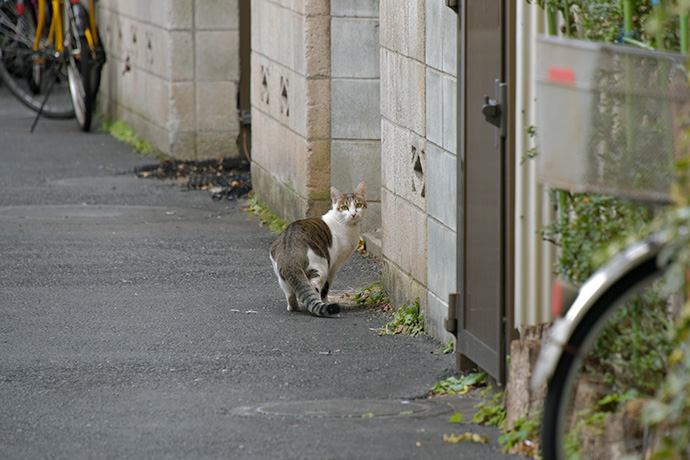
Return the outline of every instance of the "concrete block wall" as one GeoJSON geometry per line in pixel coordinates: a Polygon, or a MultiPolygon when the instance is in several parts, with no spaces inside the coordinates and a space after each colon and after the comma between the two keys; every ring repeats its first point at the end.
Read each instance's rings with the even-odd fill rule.
{"type": "Polygon", "coordinates": [[[239,9],[237,0],[162,0],[154,2],[131,0],[100,0],[99,5],[100,32],[108,53],[108,61],[103,72],[99,103],[107,118],[128,121],[139,136],[148,140],[160,151],[177,158],[195,160],[211,158],[239,156],[237,141],[240,129],[237,105],[239,74],[239,9]]]}
{"type": "Polygon", "coordinates": [[[395,0],[380,0],[381,41],[382,217],[383,224],[382,247],[384,262],[384,283],[395,304],[408,303],[418,297],[425,311],[426,329],[429,334],[445,342],[451,337],[442,326],[447,313],[448,293],[456,291],[457,180],[456,175],[456,93],[457,15],[441,1],[417,0],[402,3],[395,0]]]}
{"type": "Polygon", "coordinates": [[[331,0],[331,184],[341,191],[353,191],[357,184],[363,180],[366,184],[368,206],[367,215],[361,230],[366,233],[380,231],[381,223],[380,193],[381,185],[380,163],[381,159],[381,130],[379,104],[380,97],[379,68],[379,0],[331,0]]]}
{"type": "Polygon", "coordinates": [[[380,16],[381,56],[382,204],[382,249],[384,261],[384,284],[394,304],[411,303],[418,297],[425,310],[427,303],[427,217],[426,210],[427,202],[426,183],[427,162],[425,101],[424,0],[401,2],[394,0],[381,0],[380,16]]]}
{"type": "Polygon", "coordinates": [[[251,97],[252,113],[252,172],[254,189],[258,199],[269,206],[278,215],[288,220],[323,214],[330,206],[331,161],[330,155],[331,88],[330,75],[330,0],[257,0],[252,3],[251,97]]]}
{"type": "Polygon", "coordinates": [[[425,4],[425,29],[426,99],[425,103],[427,150],[427,221],[428,311],[427,332],[447,343],[450,337],[443,327],[448,308],[448,293],[456,292],[457,250],[457,134],[457,14],[441,1],[427,0],[425,4]]]}
{"type": "Polygon", "coordinates": [[[288,220],[320,215],[330,208],[330,185],[344,192],[351,192],[361,180],[367,183],[368,215],[363,225],[363,232],[372,231],[380,227],[380,153],[378,0],[257,0],[252,3],[252,169],[254,189],[259,201],[265,203],[278,215],[288,220]]]}

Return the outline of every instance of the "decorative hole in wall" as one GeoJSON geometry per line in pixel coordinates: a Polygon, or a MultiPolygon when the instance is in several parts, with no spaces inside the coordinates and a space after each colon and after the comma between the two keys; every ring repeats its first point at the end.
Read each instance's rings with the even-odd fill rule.
{"type": "Polygon", "coordinates": [[[149,65],[153,65],[154,61],[154,54],[152,48],[153,34],[150,32],[146,32],[147,48],[147,57],[149,65]]]}
{"type": "Polygon", "coordinates": [[[289,82],[287,78],[281,76],[280,80],[281,86],[281,90],[280,95],[281,93],[280,109],[281,113],[287,117],[289,117],[288,91],[289,86],[289,82]]]}
{"type": "Polygon", "coordinates": [[[418,148],[412,145],[411,150],[412,180],[412,191],[415,193],[419,193],[422,198],[425,198],[426,193],[425,184],[425,173],[424,169],[425,165],[425,151],[418,148]]]}
{"type": "Polygon", "coordinates": [[[261,84],[260,93],[261,101],[268,105],[269,103],[269,97],[268,84],[269,72],[267,67],[261,64],[261,84]]]}

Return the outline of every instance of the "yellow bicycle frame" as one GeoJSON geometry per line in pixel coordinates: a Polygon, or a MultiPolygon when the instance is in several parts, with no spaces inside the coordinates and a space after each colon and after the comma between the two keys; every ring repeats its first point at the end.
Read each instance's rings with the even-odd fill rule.
{"type": "MultiPolygon", "coordinates": [[[[48,34],[48,43],[54,43],[56,52],[62,53],[64,49],[63,29],[62,8],[61,8],[63,0],[51,0],[53,12],[50,27],[48,34]]],[[[93,51],[98,43],[98,37],[95,18],[94,0],[89,0],[89,27],[86,29],[85,34],[90,48],[93,51]]],[[[38,0],[38,21],[34,45],[34,51],[40,50],[40,42],[44,27],[46,14],[45,9],[47,0],[38,0]]]]}

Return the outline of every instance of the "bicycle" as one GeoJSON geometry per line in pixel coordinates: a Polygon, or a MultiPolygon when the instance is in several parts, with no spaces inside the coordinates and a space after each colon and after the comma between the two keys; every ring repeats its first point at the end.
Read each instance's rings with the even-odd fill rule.
{"type": "Polygon", "coordinates": [[[96,94],[100,85],[101,70],[106,60],[106,54],[98,33],[95,16],[95,0],[0,0],[0,77],[12,93],[26,106],[38,112],[33,128],[40,115],[57,118],[75,118],[83,131],[89,131],[94,114],[96,94]]]}
{"type": "MultiPolygon", "coordinates": [[[[664,278],[676,264],[678,237],[661,230],[627,247],[594,274],[578,289],[558,284],[557,307],[571,304],[565,315],[555,320],[544,342],[533,374],[532,387],[536,389],[547,385],[542,424],[542,457],[549,460],[646,458],[659,446],[670,427],[651,428],[640,423],[646,403],[653,399],[671,368],[667,358],[673,349],[668,331],[679,314],[677,298],[659,290],[664,278]]],[[[677,138],[690,128],[690,89],[683,55],[639,50],[619,45],[606,45],[567,39],[540,37],[538,41],[538,129],[549,134],[540,137],[539,172],[541,182],[563,189],[622,196],[649,202],[666,203],[673,176],[673,164],[683,147],[677,138]],[[571,113],[554,115],[553,104],[556,100],[569,106],[571,113]]]]}

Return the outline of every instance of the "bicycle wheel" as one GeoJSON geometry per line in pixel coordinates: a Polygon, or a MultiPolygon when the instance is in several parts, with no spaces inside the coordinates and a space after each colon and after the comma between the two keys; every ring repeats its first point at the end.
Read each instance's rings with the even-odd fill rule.
{"type": "Polygon", "coordinates": [[[97,71],[93,54],[85,34],[85,26],[88,22],[88,13],[76,3],[68,12],[69,24],[69,45],[68,49],[69,57],[68,73],[70,92],[77,122],[83,131],[89,131],[91,125],[95,104],[94,73],[97,71]]]}
{"type": "Polygon", "coordinates": [[[636,266],[608,287],[595,301],[574,330],[559,360],[548,388],[543,417],[542,436],[542,458],[557,460],[645,458],[658,439],[640,424],[640,412],[645,402],[655,394],[666,374],[666,359],[672,348],[668,332],[674,315],[673,303],[660,296],[658,280],[665,271],[657,265],[656,256],[636,266]]]}
{"type": "Polygon", "coordinates": [[[9,89],[24,105],[49,117],[58,118],[70,118],[75,116],[70,96],[66,66],[63,57],[56,52],[54,45],[43,38],[39,51],[34,51],[33,46],[37,25],[37,16],[30,2],[25,2],[23,14],[18,14],[16,1],[10,0],[0,4],[0,77],[9,89]]]}

